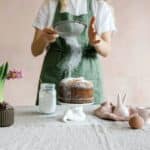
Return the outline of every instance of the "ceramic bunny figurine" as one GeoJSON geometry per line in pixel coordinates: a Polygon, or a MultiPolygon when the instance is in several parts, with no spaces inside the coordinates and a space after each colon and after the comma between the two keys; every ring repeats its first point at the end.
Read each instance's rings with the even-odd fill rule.
{"type": "Polygon", "coordinates": [[[126,94],[123,95],[123,97],[122,99],[119,93],[117,96],[117,106],[115,108],[113,113],[117,115],[118,116],[128,118],[130,114],[129,111],[128,107],[125,105],[126,101],[126,94]]]}

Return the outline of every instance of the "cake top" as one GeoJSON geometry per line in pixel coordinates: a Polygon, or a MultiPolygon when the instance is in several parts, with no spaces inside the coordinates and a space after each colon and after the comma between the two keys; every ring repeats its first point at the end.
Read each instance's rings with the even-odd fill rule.
{"type": "Polygon", "coordinates": [[[73,87],[80,88],[93,88],[93,83],[90,81],[84,79],[84,77],[74,78],[71,77],[63,79],[60,83],[60,86],[63,86],[67,88],[73,87]]]}

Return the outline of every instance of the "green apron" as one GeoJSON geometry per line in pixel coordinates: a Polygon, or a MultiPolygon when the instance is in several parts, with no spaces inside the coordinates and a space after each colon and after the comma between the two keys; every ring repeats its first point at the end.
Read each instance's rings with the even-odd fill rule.
{"type": "MultiPolygon", "coordinates": [[[[54,18],[53,25],[57,24],[60,21],[68,20],[71,21],[78,21],[83,23],[87,25],[87,27],[81,34],[78,38],[78,43],[79,41],[82,47],[82,59],[80,63],[71,73],[72,77],[83,77],[87,80],[89,80],[93,82],[94,86],[94,100],[95,104],[98,104],[104,100],[103,90],[102,77],[102,70],[98,54],[94,48],[95,47],[93,47],[89,45],[88,34],[88,29],[91,17],[93,16],[93,13],[91,7],[91,0],[87,0],[88,4],[87,6],[88,8],[88,14],[81,15],[79,16],[75,16],[66,12],[61,13],[60,10],[60,3],[58,3],[55,14],[54,18]]],[[[63,38],[59,37],[54,43],[50,44],[47,48],[47,53],[46,53],[42,68],[38,89],[38,94],[39,92],[40,84],[43,83],[55,83],[56,85],[56,90],[58,91],[58,87],[61,80],[67,77],[66,71],[63,71],[60,69],[63,64],[63,61],[66,56],[67,58],[70,51],[70,47],[69,46],[63,38]]],[[[37,93],[37,97],[36,104],[37,106],[39,102],[39,98],[37,93]]],[[[57,93],[57,99],[58,97],[58,92],[57,93]]]]}

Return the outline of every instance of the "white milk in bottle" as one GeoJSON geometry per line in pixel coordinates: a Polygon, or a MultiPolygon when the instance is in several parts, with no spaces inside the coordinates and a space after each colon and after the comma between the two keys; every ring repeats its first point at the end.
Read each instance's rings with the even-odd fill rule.
{"type": "Polygon", "coordinates": [[[42,113],[47,113],[45,114],[54,113],[56,110],[56,95],[55,84],[46,83],[42,83],[40,87],[39,96],[39,111],[42,113]]]}

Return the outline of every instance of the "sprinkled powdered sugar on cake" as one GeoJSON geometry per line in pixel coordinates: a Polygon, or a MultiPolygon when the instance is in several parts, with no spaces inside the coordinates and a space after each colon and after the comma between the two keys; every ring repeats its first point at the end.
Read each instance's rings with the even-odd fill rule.
{"type": "Polygon", "coordinates": [[[86,80],[82,77],[77,78],[69,77],[70,78],[66,78],[61,81],[59,87],[59,99],[61,102],[70,103],[79,104],[90,103],[92,102],[94,98],[93,96],[94,92],[93,88],[94,86],[92,82],[87,80],[86,80]]]}
{"type": "Polygon", "coordinates": [[[61,81],[60,86],[62,85],[66,87],[67,88],[73,87],[78,88],[93,88],[93,83],[90,81],[85,80],[84,77],[75,78],[71,77],[67,78],[66,78],[61,81]]]}

